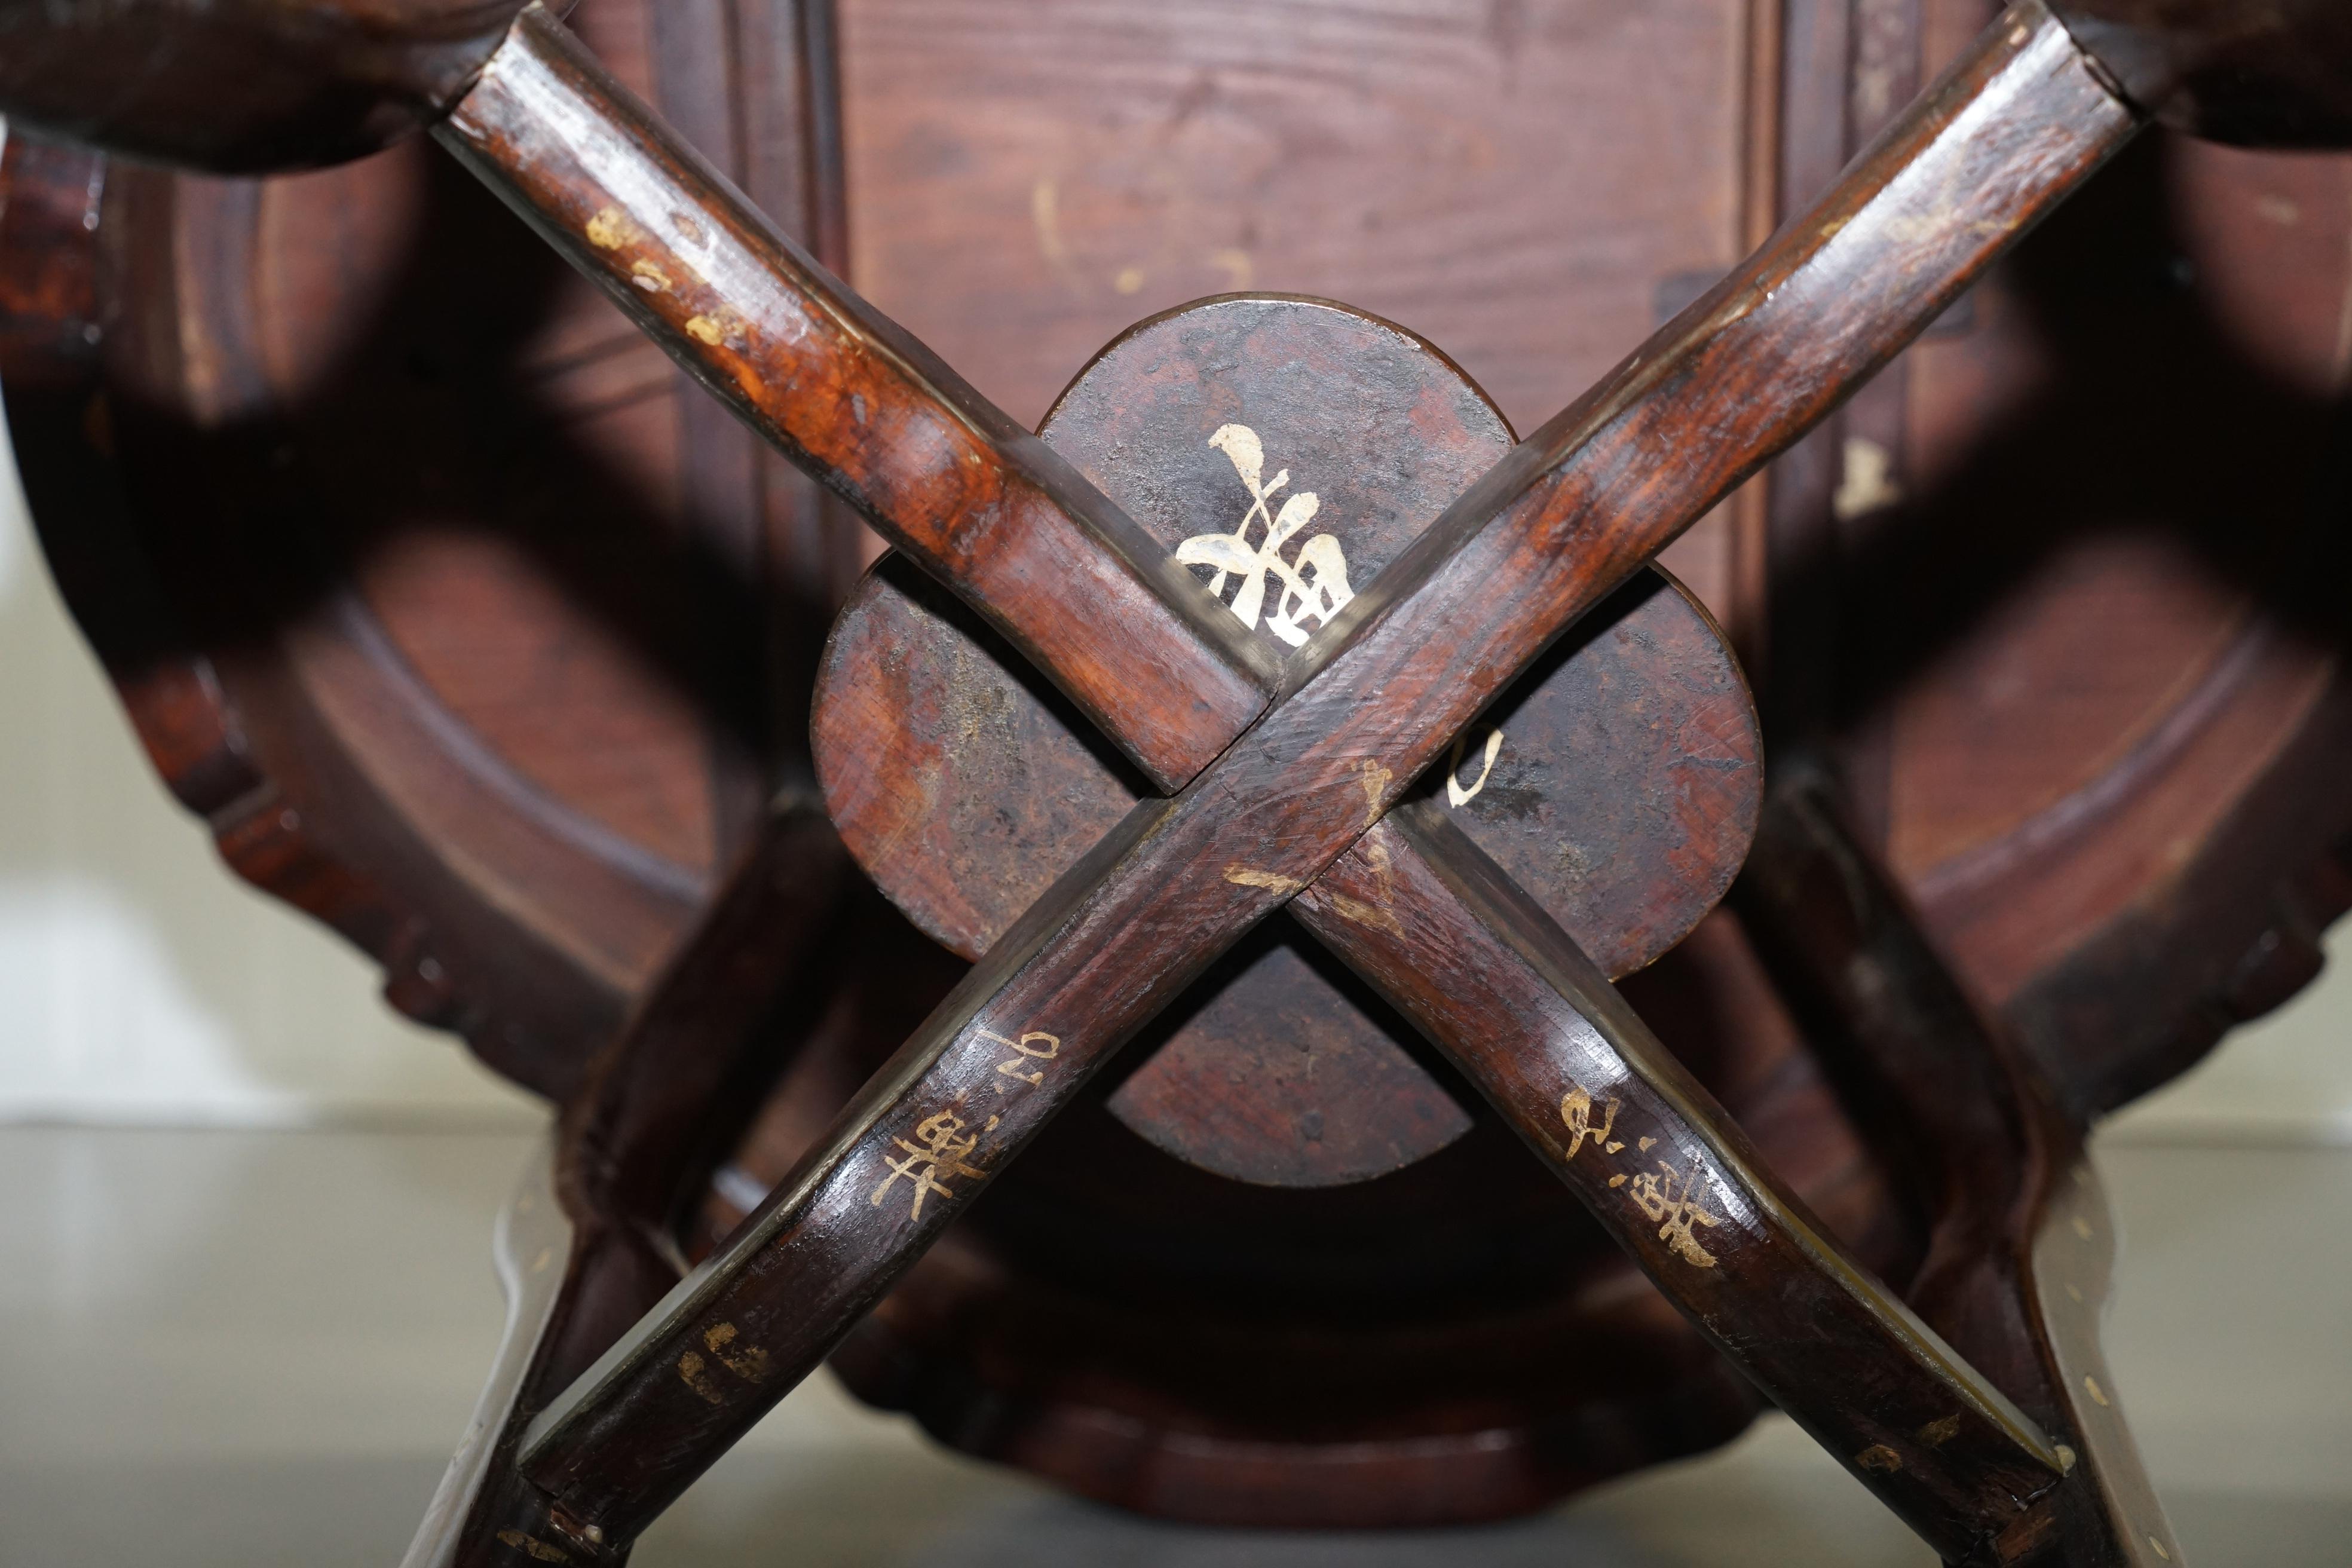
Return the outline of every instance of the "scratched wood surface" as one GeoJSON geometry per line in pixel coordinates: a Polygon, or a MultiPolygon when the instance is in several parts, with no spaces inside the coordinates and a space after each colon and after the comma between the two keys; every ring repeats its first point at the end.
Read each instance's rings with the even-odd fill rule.
{"type": "MultiPolygon", "coordinates": [[[[1166,314],[1119,338],[1060,397],[1042,433],[1277,653],[1286,658],[1512,444],[1499,416],[1442,354],[1385,323],[1320,301],[1233,298],[1166,314]]],[[[1468,755],[1450,755],[1452,784],[1430,779],[1484,850],[1498,858],[1615,976],[1646,965],[1687,934],[1727,885],[1745,852],[1761,784],[1761,740],[1738,666],[1712,621],[1680,591],[1653,575],[1629,588],[1489,709],[1468,755]]],[[[922,930],[975,959],[1146,793],[1008,649],[949,596],[894,562],[860,586],[830,638],[814,708],[817,761],[829,810],[863,867],[922,930]]],[[[1277,915],[1163,1016],[1108,1105],[1131,1128],[1177,1157],[1243,1180],[1293,1185],[1370,1179],[1436,1152],[1471,1125],[1464,1110],[1413,1058],[1412,1033],[1277,915]]]]}
{"type": "MultiPolygon", "coordinates": [[[[706,416],[620,319],[422,150],[260,190],[122,171],[12,138],[1,231],[10,417],[59,574],[163,769],[243,870],[383,956],[394,998],[536,1087],[561,1093],[691,921],[717,868],[757,830],[792,693],[744,688],[742,647],[806,660],[758,611],[792,481],[706,416]]],[[[2348,182],[2341,162],[2272,160],[2178,144],[2135,153],[1906,360],[1901,388],[1785,475],[1831,518],[1848,623],[1828,722],[1863,784],[1857,813],[1971,977],[2003,1004],[2081,1110],[2158,1081],[2310,974],[2317,931],[2352,895],[2331,855],[2347,729],[2329,557],[2307,538],[2342,374],[2348,182]]],[[[1027,8],[982,33],[950,8],[867,1],[845,6],[857,282],[1024,420],[1092,348],[1146,310],[1240,280],[1339,295],[1430,331],[1524,420],[1551,408],[1739,252],[1753,127],[1866,120],[1886,59],[1935,60],[1984,17],[1971,4],[1790,5],[1790,36],[1837,64],[1748,114],[1749,18],[1733,7],[1395,9],[1346,22],[1307,8],[1027,8]]],[[[1089,1341],[1053,1292],[991,1278],[1001,1316],[955,1316],[1004,1255],[950,1242],[967,1295],[909,1282],[865,1337],[864,1380],[977,1446],[1071,1475],[1115,1462],[1045,1321],[1135,1378],[1130,1411],[1214,1401],[1145,1354],[1151,1331],[1089,1341]],[[1033,1415],[1023,1430],[970,1436],[961,1369],[984,1362],[1033,1415]]],[[[574,17],[601,55],[718,144],[750,145],[775,83],[709,68],[758,5],[677,7],[661,26],[621,0],[587,0],[574,17]]],[[[1769,1097],[1717,1090],[1743,1119],[1818,1118],[1819,1160],[1860,1173],[1843,1222],[1895,1256],[1916,1245],[1794,1047],[1759,1041],[1709,1071],[1796,1075],[1769,1097]]],[[[1303,1496],[1315,1446],[1265,1405],[1198,1418],[1233,1439],[1159,1506],[1228,1484],[1252,1432],[1287,1433],[1303,1496]]],[[[1622,1459],[1582,1456],[1539,1479],[1494,1462],[1467,1506],[1503,1509],[1622,1459]]],[[[1686,989],[1741,994],[1727,916],[1685,950],[1686,989]]],[[[841,526],[792,568],[809,605],[842,592],[858,545],[841,526]]],[[[1625,1454],[1667,1453],[1737,1425],[1738,1386],[1625,1454]]],[[[1041,1280],[1085,1233],[1045,1226],[1042,1200],[1007,1227],[1041,1280]]],[[[814,1068],[762,1121],[770,1135],[841,1089],[814,1068]]],[[[1728,540],[1700,541],[1690,578],[1719,596],[1736,583],[1728,540]]],[[[1360,1426],[1427,1419],[1346,1403],[1337,1362],[1318,1394],[1360,1426]]],[[[1110,1228],[1085,1158],[1053,1195],[1110,1228]]],[[[773,211],[791,172],[730,163],[773,211]]],[[[1767,1145],[1808,1194],[1801,1138],[1767,1145]]],[[[1393,1486],[1477,1470],[1391,1465],[1393,1486]]],[[[1508,1355],[1456,1348],[1501,1387],[1508,1355]]]]}
{"type": "MultiPolygon", "coordinates": [[[[1514,677],[1749,473],[1799,437],[1956,301],[1969,282],[2138,129],[2048,15],[2029,2],[1985,34],[1810,210],[1476,482],[1298,654],[1274,707],[1174,797],[1140,803],[991,950],[736,1233],[532,1425],[520,1464],[549,1494],[548,1518],[574,1540],[626,1542],[841,1340],[1088,1082],[1111,1053],[1289,894],[1347,870],[1352,848],[1514,677]],[[1736,441],[1678,443],[1676,431],[1736,428],[1736,441]],[[1670,447],[1682,458],[1655,470],[1635,457],[1670,447]]],[[[1753,1379],[1842,1450],[1874,1430],[1870,1410],[1927,1411],[1977,1380],[1748,1163],[1731,1156],[1707,1173],[1750,1241],[1787,1235],[1797,1276],[1776,1296],[1724,1275],[1741,1311],[1835,1326],[1843,1365],[1868,1393],[1859,1402],[1798,1372],[1811,1329],[1717,1338],[1753,1379]]],[[[526,17],[514,68],[494,68],[495,96],[455,132],[555,232],[584,270],[626,298],[634,279],[606,258],[607,194],[667,184],[684,156],[559,30],[526,17]],[[541,194],[541,167],[564,170],[562,188],[541,194]],[[544,161],[518,166],[514,150],[545,144],[544,161]]],[[[1980,1383],[1968,1441],[1937,1459],[1876,1468],[1867,1484],[1948,1558],[2003,1532],[2063,1471],[2045,1438],[1980,1383]]],[[[700,370],[762,361],[775,318],[744,319],[742,345],[671,325],[669,305],[646,321],[674,355],[700,370]]],[[[1417,889],[1400,876],[1391,889],[1375,844],[1371,880],[1329,899],[1329,911],[1368,929],[1412,926],[1417,889]]],[[[1464,902],[1462,918],[1531,956],[1544,944],[1499,902],[1464,902]]],[[[1694,1321],[1711,1323],[1708,1284],[1664,1270],[1653,1276],[1694,1321]]],[[[675,285],[700,309],[726,308],[730,279],[703,268],[675,285]]],[[[877,508],[867,515],[919,556],[923,530],[877,508]]],[[[1114,644],[1118,606],[1068,601],[1055,616],[1102,620],[1114,644]]],[[[950,565],[930,567],[961,594],[985,595],[988,584],[950,565]]],[[[1693,1110],[1717,1148],[1740,1142],[1716,1112],[1693,1110]]],[[[1571,1011],[1583,982],[1548,980],[1571,1011]]]]}

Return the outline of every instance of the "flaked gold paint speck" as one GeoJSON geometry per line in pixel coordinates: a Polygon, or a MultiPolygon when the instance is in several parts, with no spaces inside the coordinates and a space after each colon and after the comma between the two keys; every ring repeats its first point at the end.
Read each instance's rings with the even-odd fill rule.
{"type": "Polygon", "coordinates": [[[499,1531],[496,1538],[501,1543],[522,1552],[533,1560],[549,1563],[565,1563],[570,1561],[569,1554],[556,1547],[514,1530],[499,1531]]]}
{"type": "Polygon", "coordinates": [[[681,1379],[699,1396],[714,1405],[724,1402],[724,1392],[710,1374],[704,1357],[694,1352],[688,1351],[682,1353],[677,1364],[681,1379]]]}
{"type": "Polygon", "coordinates": [[[721,1323],[706,1331],[704,1338],[706,1347],[719,1358],[722,1364],[747,1381],[755,1384],[764,1381],[770,1371],[769,1358],[764,1349],[751,1345],[729,1354],[729,1348],[740,1338],[738,1329],[731,1323],[721,1323]]]}
{"type": "Polygon", "coordinates": [[[1321,503],[1317,492],[1292,492],[1275,511],[1272,500],[1290,481],[1286,468],[1265,479],[1265,449],[1257,432],[1246,426],[1230,422],[1213,432],[1206,444],[1225,454],[1252,499],[1234,531],[1200,534],[1181,542],[1175,555],[1179,563],[1213,569],[1206,591],[1222,603],[1229,582],[1235,595],[1226,606],[1245,627],[1258,627],[1262,615],[1265,629],[1291,648],[1305,645],[1313,626],[1326,625],[1353,596],[1343,547],[1333,534],[1318,534],[1306,540],[1294,559],[1282,552],[1316,518],[1321,503]],[[1252,543],[1251,530],[1263,523],[1265,532],[1259,542],[1252,543]]]}
{"type": "Polygon", "coordinates": [[[607,205],[593,216],[585,226],[585,236],[593,245],[604,249],[615,249],[626,243],[635,226],[618,205],[607,205]]]}
{"type": "Polygon", "coordinates": [[[1902,1468],[1902,1460],[1897,1452],[1886,1445],[1879,1444],[1866,1448],[1855,1457],[1855,1465],[1865,1471],[1890,1474],[1902,1468]]]}
{"type": "Polygon", "coordinates": [[[1368,759],[1361,763],[1361,786],[1367,798],[1366,827],[1370,827],[1378,822],[1381,814],[1381,798],[1393,778],[1393,771],[1382,763],[1368,759]]]}
{"type": "Polygon", "coordinates": [[[1296,893],[1305,885],[1297,879],[1276,872],[1247,867],[1237,863],[1225,868],[1223,879],[1234,885],[1261,888],[1286,894],[1296,893]]]}
{"type": "Polygon", "coordinates": [[[1450,752],[1446,771],[1446,792],[1449,803],[1455,807],[1466,805],[1485,790],[1504,744],[1504,731],[1498,727],[1490,731],[1483,747],[1483,762],[1475,780],[1466,787],[1460,783],[1459,773],[1464,758],[1466,736],[1457,737],[1450,752]]]}
{"type": "Polygon", "coordinates": [[[1328,902],[1334,912],[1354,923],[1383,931],[1401,939],[1404,934],[1403,926],[1398,916],[1391,911],[1345,895],[1328,894],[1328,902]]]}
{"type": "Polygon", "coordinates": [[[2086,1373],[2083,1380],[2086,1393],[2101,1407],[2110,1407],[2110,1400],[2095,1377],[2086,1373]]]}

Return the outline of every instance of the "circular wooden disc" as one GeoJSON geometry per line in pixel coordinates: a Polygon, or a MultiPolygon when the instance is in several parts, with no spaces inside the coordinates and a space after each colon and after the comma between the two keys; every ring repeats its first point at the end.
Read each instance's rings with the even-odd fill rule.
{"type": "MultiPolygon", "coordinates": [[[[1065,394],[1040,433],[1181,560],[1241,560],[1303,513],[1279,552],[1308,585],[1304,595],[1265,573],[1255,627],[1281,654],[1315,629],[1316,589],[1359,590],[1513,443],[1507,425],[1455,365],[1422,342],[1372,317],[1315,300],[1236,297],[1206,302],[1144,323],[1113,343],[1065,394]]],[[[1652,573],[1628,585],[1505,695],[1457,748],[1449,775],[1430,778],[1465,829],[1613,975],[1642,967],[1681,939],[1722,894],[1746,854],[1760,791],[1760,743],[1753,708],[1733,657],[1711,620],[1671,580],[1652,573]]],[[[1141,780],[1031,668],[945,592],[895,558],[866,578],[835,627],[815,699],[819,773],[842,837],[887,894],[926,932],[966,957],[980,952],[1145,793],[1141,780]]],[[[1196,1165],[1248,1182],[1308,1187],[1368,1179],[1433,1153],[1469,1128],[1468,1113],[1421,1060],[1418,1037],[1285,917],[1245,939],[1131,1048],[1110,1109],[1151,1142],[1196,1165]]],[[[1247,574],[1199,563],[1194,575],[1239,616],[1252,608],[1247,574]]]]}

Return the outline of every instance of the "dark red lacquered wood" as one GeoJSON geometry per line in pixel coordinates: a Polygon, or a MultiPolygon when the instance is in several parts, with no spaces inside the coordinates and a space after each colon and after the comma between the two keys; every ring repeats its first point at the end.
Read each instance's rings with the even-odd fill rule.
{"type": "Polygon", "coordinates": [[[965,594],[1164,789],[1182,784],[1264,707],[1274,663],[1216,617],[1126,517],[1048,449],[819,266],[625,90],[545,10],[533,6],[439,136],[719,398],[837,493],[923,568],[965,594]]]}
{"type": "Polygon", "coordinates": [[[1849,1257],[1771,1176],[1748,1142],[1566,934],[1430,802],[1393,813],[1295,902],[1303,921],[1426,1030],[1671,1299],[1833,1456],[1948,1558],[2012,1529],[2026,1507],[2058,1483],[2061,1460],[2029,1418],[1849,1257]],[[1399,912],[1396,924],[1363,918],[1365,909],[1399,912]]]}
{"type": "Polygon", "coordinates": [[[2250,996],[2253,996],[2258,990],[2261,990],[2261,987],[2253,987],[2253,990],[2245,993],[2250,996]]]}
{"type": "MultiPolygon", "coordinates": [[[[699,1278],[682,1285],[660,1320],[610,1356],[536,1427],[525,1464],[572,1516],[627,1535],[673,1494],[684,1467],[604,1439],[621,1426],[669,1434],[656,1444],[667,1455],[722,1446],[792,1383],[945,1222],[947,1204],[920,1207],[944,1171],[971,1194],[1028,1140],[1108,1051],[1234,937],[1313,879],[1400,797],[1408,780],[1550,638],[1944,306],[1971,274],[2135,129],[2046,15],[2009,18],[1845,179],[1825,204],[1470,491],[1310,648],[1289,697],[1172,802],[1142,805],[1022,921],[839,1122],[835,1134],[699,1278]],[[1744,413],[1746,441],[1659,475],[1634,465],[1679,419],[1705,425],[1714,398],[1744,413]],[[739,1384],[700,1385],[687,1371],[720,1345],[746,1347],[739,1384]],[[1873,268],[1874,310],[1854,310],[1858,268],[1878,245],[1900,247],[1904,268],[1873,268]],[[837,1268],[845,1240],[895,1234],[887,1256],[856,1275],[837,1268]],[[905,1180],[910,1206],[901,1225],[871,1216],[905,1180]],[[1833,303],[1815,290],[1832,275],[1847,291],[1833,303]],[[1779,373],[1759,385],[1739,376],[1741,364],[1779,373]],[[1517,616],[1494,605],[1498,580],[1517,616]]],[[[1926,1508],[1912,1521],[1942,1545],[1977,1541],[1989,1515],[1926,1508]]],[[[1997,1521],[2015,1508],[1978,1494],[1997,1521]]]]}
{"type": "Polygon", "coordinates": [[[1815,761],[1796,757],[1776,780],[1757,845],[1736,894],[1759,947],[1833,1066],[1860,1121],[1874,1128],[1933,1225],[1928,1251],[1904,1293],[1918,1312],[2050,1433],[2068,1473],[2043,1506],[2003,1532],[2004,1550],[2020,1557],[2052,1551],[2065,1563],[2154,1563],[2179,1550],[2116,1404],[2116,1384],[2099,1354],[2097,1325],[2113,1255],[2113,1227],[2074,1125],[2018,1045],[1975,1005],[1930,942],[1897,886],[1855,836],[1837,791],[1815,761]]]}
{"type": "MultiPolygon", "coordinates": [[[[1241,298],[1201,303],[1143,324],[1104,351],[1060,399],[1040,434],[1139,521],[1171,556],[1240,528],[1252,552],[1266,546],[1277,516],[1313,515],[1276,553],[1285,564],[1310,549],[1357,585],[1374,575],[1510,444],[1499,416],[1441,354],[1396,328],[1323,301],[1241,298]],[[1244,459],[1274,500],[1258,520],[1243,472],[1220,443],[1247,442],[1244,459]]],[[[1650,575],[1633,584],[1489,709],[1448,783],[1430,779],[1472,836],[1616,975],[1644,966],[1688,933],[1727,886],[1744,852],[1760,786],[1761,746],[1742,679],[1713,621],[1682,592],[1650,575]]],[[[977,957],[1145,792],[1013,651],[903,565],[883,567],[851,601],[831,638],[816,700],[815,738],[828,808],[866,869],[918,925],[965,957],[977,957]]],[[[1307,952],[1295,926],[1277,916],[1159,1021],[1148,1055],[1108,1102],[1114,1114],[1168,1152],[1236,1179],[1289,1186],[1364,1179],[1420,1159],[1468,1131],[1469,1118],[1391,1033],[1396,1022],[1307,952]]],[[[1255,631],[1276,654],[1290,650],[1265,621],[1282,608],[1286,579],[1262,570],[1255,631]]]]}

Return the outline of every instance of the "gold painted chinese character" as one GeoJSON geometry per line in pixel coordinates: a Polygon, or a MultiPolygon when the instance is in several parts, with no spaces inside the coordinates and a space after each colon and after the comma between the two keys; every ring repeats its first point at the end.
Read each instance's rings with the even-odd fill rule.
{"type": "MultiPolygon", "coordinates": [[[[951,1199],[955,1194],[938,1178],[942,1173],[982,1178],[985,1173],[964,1163],[976,1150],[979,1133],[958,1138],[966,1124],[951,1112],[942,1111],[919,1123],[916,1130],[918,1143],[898,1137],[893,1142],[908,1154],[904,1160],[884,1160],[890,1173],[874,1190],[869,1202],[878,1207],[891,1186],[901,1178],[907,1179],[915,1187],[909,1218],[919,1219],[922,1204],[928,1192],[951,1199]]],[[[992,1116],[982,1131],[993,1131],[999,1120],[992,1116]]]]}
{"type": "Polygon", "coordinates": [[[1677,1256],[1698,1268],[1714,1268],[1717,1259],[1698,1245],[1692,1231],[1695,1224],[1713,1227],[1721,1222],[1697,1202],[1699,1167],[1696,1159],[1679,1178],[1667,1162],[1657,1162],[1663,1178],[1646,1173],[1635,1177],[1630,1193],[1634,1202],[1650,1219],[1663,1222],[1657,1234],[1677,1256]]]}
{"type": "MultiPolygon", "coordinates": [[[[1040,1031],[1024,1032],[1016,1041],[982,1028],[979,1035],[1016,1053],[1014,1058],[998,1064],[995,1070],[998,1074],[1034,1086],[1042,1084],[1044,1076],[1042,1069],[1023,1072],[1024,1059],[1050,1060],[1057,1056],[1061,1041],[1056,1036],[1040,1031]]],[[[993,1085],[998,1093],[1004,1093],[1004,1085],[993,1085]]]]}
{"type": "Polygon", "coordinates": [[[1265,616],[1266,629],[1293,647],[1304,645],[1309,634],[1301,618],[1323,625],[1353,597],[1343,551],[1336,537],[1321,533],[1304,542],[1294,560],[1285,561],[1281,550],[1314,520],[1320,502],[1315,492],[1294,492],[1274,511],[1271,500],[1290,480],[1286,468],[1262,485],[1264,457],[1260,437],[1249,426],[1228,423],[1213,433],[1208,444],[1224,453],[1251,493],[1252,502],[1234,533],[1206,533],[1184,540],[1176,552],[1179,563],[1215,569],[1208,591],[1222,601],[1229,576],[1238,584],[1228,608],[1246,626],[1257,626],[1271,579],[1279,588],[1273,610],[1265,616]],[[1261,544],[1250,544],[1251,527],[1262,521],[1266,529],[1261,544]]]}
{"type": "Polygon", "coordinates": [[[1570,1091],[1561,1100],[1560,1114],[1570,1133],[1564,1158],[1572,1160],[1587,1139],[1609,1153],[1622,1149],[1622,1142],[1610,1142],[1615,1118],[1620,1109],[1620,1101],[1612,1097],[1605,1102],[1603,1120],[1597,1129],[1592,1124],[1592,1100],[1580,1086],[1572,1085],[1570,1091]]]}

